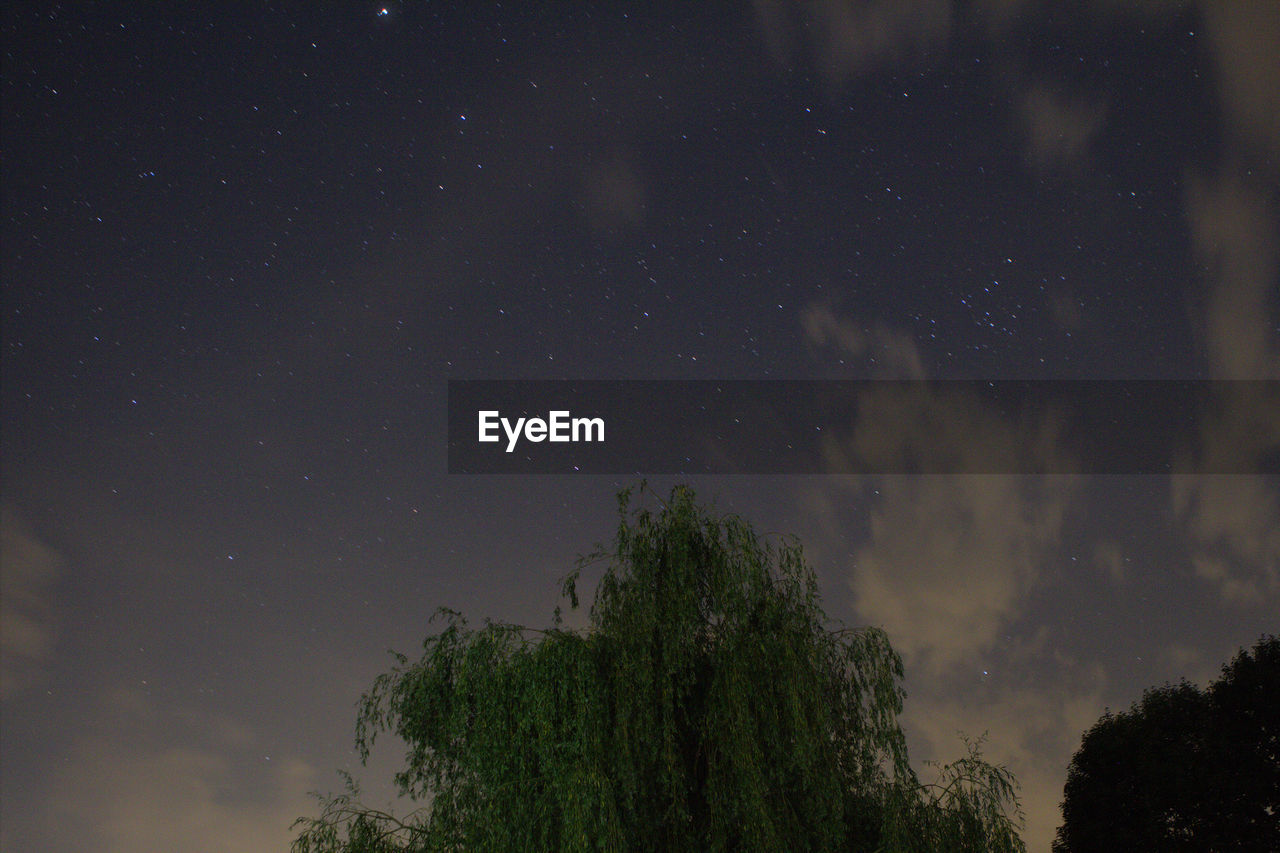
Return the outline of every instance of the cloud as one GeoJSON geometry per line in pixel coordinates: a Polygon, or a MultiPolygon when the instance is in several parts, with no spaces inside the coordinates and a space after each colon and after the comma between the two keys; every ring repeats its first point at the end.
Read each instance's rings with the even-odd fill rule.
{"type": "MultiPolygon", "coordinates": [[[[1280,154],[1280,72],[1272,58],[1280,38],[1280,5],[1242,0],[1214,0],[1199,4],[1215,67],[1226,141],[1223,157],[1215,170],[1188,174],[1184,203],[1196,253],[1204,270],[1205,288],[1195,306],[1194,320],[1213,379],[1280,379],[1280,291],[1275,284],[1280,277],[1280,213],[1277,209],[1280,154]]],[[[1280,496],[1274,482],[1261,477],[1231,476],[1174,477],[1171,485],[1174,508],[1186,531],[1192,564],[1198,577],[1216,586],[1223,601],[1238,607],[1271,606],[1280,598],[1280,535],[1274,520],[1280,516],[1280,496]]],[[[1236,386],[1223,382],[1217,386],[1225,404],[1204,422],[1200,453],[1207,470],[1226,470],[1216,464],[1219,458],[1244,459],[1251,463],[1280,451],[1280,401],[1273,395],[1243,399],[1236,386]]]]}
{"type": "MultiPolygon", "coordinates": [[[[1252,379],[1280,377],[1280,350],[1275,333],[1278,312],[1276,280],[1280,274],[1280,256],[1275,235],[1280,232],[1280,215],[1275,206],[1280,185],[1280,68],[1272,58],[1280,39],[1280,5],[1249,0],[1202,0],[1194,4],[1200,15],[1217,88],[1224,142],[1219,162],[1214,169],[1187,172],[1183,210],[1191,227],[1194,249],[1205,271],[1205,293],[1194,302],[1193,321],[1197,326],[1213,378],[1252,379]]],[[[1094,0],[1098,10],[1133,17],[1170,17],[1184,12],[1191,3],[1184,0],[1094,0]]]]}
{"type": "MultiPolygon", "coordinates": [[[[1280,529],[1274,521],[1280,517],[1280,490],[1274,477],[1233,474],[1174,475],[1170,481],[1172,505],[1187,538],[1187,547],[1196,576],[1215,586],[1224,602],[1239,607],[1273,607],[1280,602],[1280,529]]],[[[1218,382],[1220,407],[1204,421],[1199,454],[1205,470],[1231,470],[1243,459],[1245,468],[1256,468],[1264,458],[1280,454],[1280,396],[1264,386],[1218,382]]]]}
{"type": "MultiPolygon", "coordinates": [[[[970,474],[894,476],[848,480],[846,493],[823,492],[821,516],[836,519],[857,507],[867,515],[868,537],[851,555],[848,581],[859,618],[885,628],[909,665],[937,674],[990,648],[1003,627],[1020,616],[1027,599],[1040,580],[1043,564],[1059,541],[1064,519],[1079,494],[1079,478],[1071,475],[1025,476],[970,474]]],[[[845,440],[828,448],[833,470],[850,470],[849,456],[884,470],[903,470],[899,461],[914,459],[923,470],[964,470],[1003,461],[1005,470],[1028,470],[1032,464],[1068,471],[1072,462],[1056,449],[1052,423],[1013,423],[962,392],[915,386],[868,389],[858,409],[862,415],[845,440]]]]}
{"type": "Polygon", "coordinates": [[[1029,595],[1041,579],[1043,562],[1058,543],[1064,517],[1077,491],[1075,477],[965,476],[894,476],[877,481],[878,491],[870,516],[870,540],[852,554],[850,583],[859,617],[884,628],[908,665],[935,675],[989,651],[1003,628],[1022,615],[1029,595]]]}
{"type": "Polygon", "coordinates": [[[1176,642],[1172,642],[1162,650],[1163,664],[1176,673],[1178,678],[1187,680],[1204,687],[1217,678],[1220,673],[1220,663],[1211,660],[1203,649],[1176,642]]]}
{"type": "Polygon", "coordinates": [[[1117,544],[1113,542],[1100,542],[1095,545],[1093,557],[1093,563],[1116,586],[1122,586],[1128,582],[1130,573],[1126,565],[1129,561],[1117,544]]]}
{"type": "Polygon", "coordinates": [[[951,36],[954,12],[951,0],[826,0],[805,4],[793,4],[772,0],[754,0],[756,19],[770,55],[780,64],[788,64],[800,47],[801,33],[808,34],[808,48],[819,71],[831,86],[838,87],[868,67],[878,63],[923,57],[945,46],[951,36]]]}
{"type": "Polygon", "coordinates": [[[915,341],[908,333],[895,331],[882,322],[876,322],[869,330],[851,320],[838,316],[830,306],[814,302],[801,311],[800,320],[807,341],[815,347],[835,349],[839,354],[836,358],[842,365],[847,362],[845,356],[859,360],[865,359],[872,375],[877,378],[922,379],[926,376],[923,361],[915,341]]]}
{"type": "Polygon", "coordinates": [[[1194,0],[1094,0],[1093,6],[1101,12],[1129,19],[1167,16],[1179,13],[1188,7],[1194,4],[1194,0]]]}
{"type": "Polygon", "coordinates": [[[1195,249],[1206,272],[1207,288],[1198,317],[1212,377],[1226,379],[1280,379],[1280,345],[1275,332],[1280,306],[1276,284],[1280,271],[1280,251],[1276,239],[1280,224],[1271,196],[1242,165],[1225,164],[1215,176],[1189,175],[1185,203],[1195,249]]]}
{"type": "Polygon", "coordinates": [[[1071,331],[1078,331],[1082,328],[1084,321],[1081,301],[1064,287],[1053,286],[1046,295],[1050,317],[1060,328],[1071,331]]]}
{"type": "Polygon", "coordinates": [[[1273,178],[1280,167],[1280,74],[1275,61],[1276,46],[1280,43],[1280,4],[1250,0],[1202,0],[1200,5],[1217,71],[1217,82],[1226,120],[1237,140],[1256,154],[1261,165],[1269,161],[1273,178]]]}
{"type": "MultiPolygon", "coordinates": [[[[938,672],[988,648],[1002,626],[1015,618],[1040,576],[1041,564],[1058,541],[1065,516],[1078,494],[1080,483],[1075,475],[1018,476],[973,474],[869,477],[830,481],[846,488],[816,491],[811,497],[816,515],[844,528],[853,506],[868,517],[869,539],[853,552],[849,580],[859,618],[884,627],[906,662],[938,672]]],[[[1073,470],[1072,458],[1059,448],[1060,426],[1049,413],[1031,420],[1008,418],[961,388],[940,388],[921,383],[870,384],[859,392],[858,417],[844,437],[829,440],[825,450],[830,471],[894,471],[1073,470]]],[[[881,324],[867,330],[820,304],[804,310],[800,319],[809,342],[872,361],[877,375],[924,379],[923,363],[912,339],[881,324]]]]}
{"type": "Polygon", "coordinates": [[[1106,112],[1105,103],[1083,96],[1072,96],[1045,82],[1037,82],[1029,85],[1022,94],[1018,108],[1027,138],[1029,162],[1040,172],[1069,171],[1085,163],[1092,142],[1102,128],[1106,112]]]}
{"type": "Polygon", "coordinates": [[[0,584],[0,698],[10,699],[39,682],[44,668],[52,658],[56,634],[55,610],[51,598],[51,588],[58,578],[61,560],[58,554],[39,539],[13,508],[7,505],[0,507],[0,584]]]}
{"type": "Polygon", "coordinates": [[[971,9],[972,16],[989,37],[999,37],[1008,33],[1018,20],[1036,11],[1040,4],[1040,0],[974,0],[971,9]]]}
{"type": "Polygon", "coordinates": [[[593,230],[602,231],[639,226],[643,223],[646,206],[646,194],[644,184],[631,156],[621,152],[614,153],[586,167],[583,176],[583,206],[587,221],[593,230]]]}
{"type": "Polygon", "coordinates": [[[1215,586],[1224,602],[1243,607],[1280,603],[1280,530],[1275,520],[1280,517],[1280,496],[1274,482],[1260,476],[1230,475],[1173,476],[1172,487],[1174,509],[1186,530],[1192,565],[1197,576],[1215,586]]]}
{"type": "MultiPolygon", "coordinates": [[[[923,781],[932,781],[932,771],[922,761],[949,762],[963,753],[961,734],[972,739],[987,734],[983,756],[1014,771],[1026,820],[1023,836],[1030,850],[1047,850],[1058,825],[1066,769],[1083,733],[1104,711],[1109,680],[1101,666],[1080,664],[1055,649],[1062,639],[1049,624],[1027,618],[1038,596],[1062,579],[1049,562],[1060,549],[1065,519],[1079,499],[1083,481],[1074,477],[988,476],[907,476],[826,481],[805,495],[831,527],[812,550],[830,556],[852,552],[845,565],[859,620],[884,626],[905,662],[907,699],[902,720],[913,761],[923,781]],[[855,524],[858,516],[869,516],[865,533],[855,524]]],[[[1114,548],[1101,550],[1102,560],[1120,559],[1114,548]]],[[[996,431],[1008,430],[993,418],[987,426],[996,431]]]]}
{"type": "MultiPolygon", "coordinates": [[[[985,759],[1008,767],[1015,775],[1026,820],[1023,836],[1029,850],[1047,850],[1062,818],[1060,809],[1067,767],[1084,733],[1104,711],[1103,685],[1107,682],[1100,668],[1085,669],[1063,662],[1056,685],[1012,685],[953,696],[914,693],[906,705],[903,721],[914,760],[951,761],[962,752],[958,732],[970,738],[989,735],[982,748],[985,759]]],[[[918,769],[923,782],[930,780],[928,769],[918,769]]]]}
{"type": "Polygon", "coordinates": [[[236,721],[197,710],[161,707],[140,691],[119,688],[104,697],[92,727],[76,741],[49,780],[44,848],[56,850],[92,849],[109,853],[251,853],[287,850],[292,839],[291,825],[295,817],[315,810],[306,794],[313,786],[314,772],[305,762],[283,755],[266,755],[251,730],[236,721]]]}
{"type": "MultiPolygon", "coordinates": [[[[1200,4],[1216,70],[1226,141],[1224,157],[1214,171],[1189,173],[1183,201],[1196,252],[1204,272],[1204,291],[1195,304],[1194,319],[1211,376],[1217,379],[1280,379],[1280,344],[1275,331],[1280,319],[1280,250],[1274,236],[1280,232],[1276,165],[1280,157],[1280,71],[1270,59],[1280,35],[1280,6],[1227,0],[1200,4]]],[[[1176,476],[1171,483],[1173,506],[1186,534],[1195,575],[1216,587],[1223,601],[1238,607],[1270,606],[1280,599],[1280,534],[1273,520],[1280,516],[1280,495],[1273,482],[1259,476],[1176,476]]],[[[1280,400],[1223,382],[1216,386],[1224,405],[1204,420],[1200,452],[1206,470],[1229,470],[1223,459],[1253,463],[1280,451],[1280,400]]]]}

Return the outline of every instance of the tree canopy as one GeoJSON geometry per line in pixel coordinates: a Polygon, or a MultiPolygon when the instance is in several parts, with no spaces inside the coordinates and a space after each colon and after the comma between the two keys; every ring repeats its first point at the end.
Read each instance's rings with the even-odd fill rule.
{"type": "Polygon", "coordinates": [[[1247,851],[1280,850],[1280,639],[1266,635],[1249,651],[1242,651],[1223,669],[1221,678],[1203,691],[1186,682],[1146,691],[1127,713],[1107,713],[1083,736],[1082,745],[1072,759],[1064,792],[1063,819],[1054,846],[1055,853],[1091,853],[1095,851],[1247,851]]]}
{"type": "Polygon", "coordinates": [[[898,717],[903,701],[901,661],[880,630],[831,627],[820,606],[816,580],[795,540],[766,541],[738,516],[717,517],[699,507],[691,490],[676,488],[658,510],[632,509],[629,490],[619,496],[620,521],[612,545],[584,558],[563,583],[564,598],[576,609],[580,574],[603,567],[585,630],[565,628],[559,607],[547,631],[491,622],[474,629],[459,613],[442,610],[443,628],[427,637],[419,660],[400,655],[360,701],[355,740],[364,759],[380,733],[393,732],[407,744],[405,765],[395,778],[401,794],[422,806],[401,819],[360,805],[354,783],[341,795],[322,798],[320,816],[300,819],[294,853],[463,850],[854,851],[1021,851],[1021,814],[1010,773],[983,760],[976,745],[924,785],[911,769],[898,717]]]}

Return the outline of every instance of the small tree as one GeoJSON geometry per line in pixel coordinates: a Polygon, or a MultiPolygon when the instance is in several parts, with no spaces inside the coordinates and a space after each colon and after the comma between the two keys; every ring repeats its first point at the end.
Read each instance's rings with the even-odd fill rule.
{"type": "Polygon", "coordinates": [[[1062,806],[1064,822],[1053,845],[1055,853],[1088,853],[1117,850],[1204,851],[1247,851],[1280,850],[1280,639],[1267,635],[1250,652],[1242,651],[1223,671],[1222,678],[1203,692],[1186,682],[1150,690],[1128,712],[1104,715],[1086,734],[1069,767],[1062,806]]]}
{"type": "Polygon", "coordinates": [[[780,850],[1021,851],[1020,816],[1010,773],[982,761],[977,749],[941,771],[937,784],[921,785],[910,767],[898,717],[902,707],[901,662],[880,630],[827,629],[814,577],[793,540],[770,546],[738,517],[715,518],[697,507],[692,491],[678,487],[658,512],[629,512],[629,490],[619,495],[620,524],[612,547],[585,558],[563,583],[563,594],[576,609],[579,572],[601,560],[606,564],[585,631],[565,629],[558,609],[548,631],[492,622],[473,630],[460,614],[443,610],[444,629],[426,638],[423,656],[412,664],[403,654],[361,700],[356,739],[363,760],[380,732],[393,731],[407,743],[406,766],[395,778],[401,794],[427,805],[403,819],[360,806],[353,783],[344,795],[323,799],[320,817],[302,819],[294,853],[465,850],[767,851],[780,850]]]}

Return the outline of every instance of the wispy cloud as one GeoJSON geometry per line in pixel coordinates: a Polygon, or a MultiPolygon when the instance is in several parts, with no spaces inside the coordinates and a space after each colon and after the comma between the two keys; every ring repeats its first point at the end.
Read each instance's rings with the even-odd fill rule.
{"type": "Polygon", "coordinates": [[[1069,661],[1062,661],[1055,684],[1023,683],[945,696],[936,693],[919,696],[908,702],[904,720],[914,757],[947,762],[960,752],[959,732],[970,738],[987,735],[983,753],[989,760],[1008,766],[1018,779],[1026,821],[1025,836],[1033,849],[1045,849],[1061,822],[1060,804],[1067,767],[1084,731],[1094,723],[1106,707],[1102,692],[1107,679],[1101,669],[1076,666],[1069,661]]]}
{"type": "Polygon", "coordinates": [[[277,853],[290,847],[292,820],[313,808],[306,795],[314,785],[314,770],[298,758],[266,754],[250,729],[237,721],[198,711],[164,707],[137,690],[117,689],[104,697],[93,725],[70,747],[68,757],[49,777],[45,841],[52,850],[94,849],[110,853],[277,853]]]}
{"type": "Polygon", "coordinates": [[[830,349],[836,353],[835,358],[840,364],[855,367],[865,366],[867,373],[876,378],[923,379],[926,373],[920,351],[915,341],[908,333],[894,330],[880,321],[866,327],[849,318],[840,316],[831,306],[815,302],[802,310],[800,320],[807,342],[817,349],[830,349]]]}
{"type": "Polygon", "coordinates": [[[1250,0],[1202,0],[1199,5],[1208,34],[1217,71],[1217,82],[1226,122],[1236,141],[1254,152],[1262,160],[1270,159],[1270,173],[1274,181],[1280,168],[1280,86],[1280,74],[1275,61],[1276,44],[1280,44],[1280,4],[1250,0]]]}
{"type": "Polygon", "coordinates": [[[643,223],[646,207],[646,190],[634,156],[628,152],[617,150],[592,162],[583,168],[583,209],[587,222],[592,229],[598,231],[639,226],[643,223]]]}
{"type": "MultiPolygon", "coordinates": [[[[868,518],[869,536],[851,555],[849,582],[860,618],[883,627],[909,664],[937,674],[987,649],[1002,628],[1020,613],[1025,597],[1035,588],[1044,560],[1058,543],[1065,516],[1080,492],[1078,476],[895,476],[842,479],[843,490],[824,489],[813,494],[820,517],[836,519],[859,508],[868,518]]],[[[1049,415],[1034,423],[1006,418],[960,388],[937,388],[923,384],[870,386],[861,392],[857,418],[846,434],[826,447],[832,470],[949,470],[984,470],[975,461],[1004,460],[1003,470],[1071,470],[1071,458],[1057,446],[1057,426],[1049,415]]],[[[879,325],[868,330],[824,306],[811,306],[801,317],[807,340],[857,359],[884,355],[876,375],[922,379],[925,371],[913,340],[879,325]]]]}
{"type": "Polygon", "coordinates": [[[988,652],[1004,628],[1023,613],[1027,598],[1039,582],[1044,561],[1058,542],[1064,517],[1076,492],[1074,478],[991,476],[892,476],[876,482],[870,513],[870,539],[852,555],[849,582],[860,618],[884,627],[910,667],[936,675],[988,652]]]}
{"type": "Polygon", "coordinates": [[[924,57],[949,42],[954,24],[954,8],[950,0],[873,0],[869,2],[852,2],[848,0],[821,0],[815,3],[795,4],[769,0],[757,0],[754,4],[757,21],[770,54],[780,64],[789,63],[802,54],[811,60],[831,87],[838,87],[867,67],[882,62],[924,57]]]}
{"type": "Polygon", "coordinates": [[[1280,343],[1276,336],[1277,313],[1280,309],[1280,292],[1276,289],[1280,268],[1280,252],[1275,235],[1280,232],[1280,220],[1270,198],[1274,194],[1259,183],[1242,162],[1224,164],[1216,176],[1190,175],[1187,182],[1186,214],[1191,225],[1195,248],[1204,270],[1206,288],[1195,312],[1212,376],[1224,379],[1280,379],[1280,343]]]}
{"type": "Polygon", "coordinates": [[[11,506],[5,505],[0,510],[0,562],[3,566],[0,576],[0,698],[9,699],[36,684],[53,655],[56,635],[56,612],[52,596],[54,586],[60,573],[61,557],[42,541],[11,506]]]}
{"type": "Polygon", "coordinates": [[[1245,607],[1255,607],[1269,602],[1280,604],[1280,532],[1274,520],[1280,517],[1280,499],[1275,484],[1260,476],[1223,475],[1173,477],[1172,490],[1175,510],[1185,526],[1192,563],[1196,575],[1216,587],[1224,602],[1245,607]]]}
{"type": "Polygon", "coordinates": [[[1086,160],[1092,143],[1103,126],[1106,110],[1105,104],[1099,99],[1069,94],[1045,81],[1029,84],[1019,100],[1019,110],[1027,140],[1029,162],[1040,172],[1064,171],[1069,172],[1081,167],[1086,160]]]}

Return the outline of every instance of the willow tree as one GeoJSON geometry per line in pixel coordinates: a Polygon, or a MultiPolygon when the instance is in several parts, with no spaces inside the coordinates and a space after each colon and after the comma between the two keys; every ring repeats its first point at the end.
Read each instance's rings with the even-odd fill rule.
{"type": "Polygon", "coordinates": [[[795,541],[766,542],[740,517],[717,517],[698,507],[690,490],[678,487],[657,511],[631,509],[629,491],[619,495],[620,522],[613,544],[582,560],[564,582],[563,595],[574,609],[581,571],[604,565],[585,630],[567,629],[557,608],[549,631],[493,622],[473,629],[460,614],[442,610],[443,628],[426,638],[420,660],[401,656],[361,700],[355,741],[364,760],[380,732],[394,732],[408,745],[404,766],[395,780],[402,795],[423,805],[401,819],[359,804],[356,787],[322,800],[319,817],[300,819],[294,853],[341,851],[754,851],[795,850],[1022,851],[1017,831],[1021,818],[1010,774],[983,761],[975,748],[923,785],[911,769],[898,717],[902,707],[902,663],[880,630],[831,628],[821,608],[815,579],[795,541]]]}

